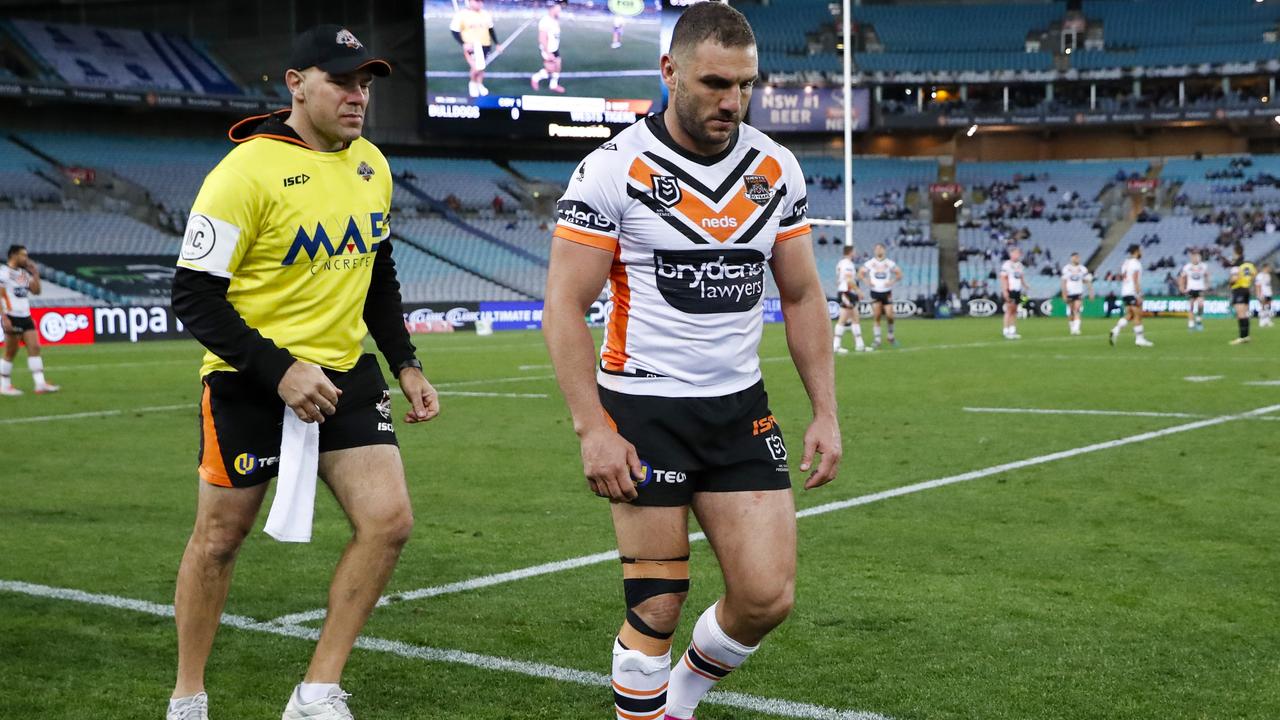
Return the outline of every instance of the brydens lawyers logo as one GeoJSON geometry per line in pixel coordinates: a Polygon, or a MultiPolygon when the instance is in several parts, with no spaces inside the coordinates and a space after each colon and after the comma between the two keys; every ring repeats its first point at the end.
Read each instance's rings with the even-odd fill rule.
{"type": "Polygon", "coordinates": [[[348,30],[344,28],[337,33],[335,39],[336,43],[347,47],[356,50],[363,48],[362,43],[348,30]]]}
{"type": "Polygon", "coordinates": [[[374,169],[366,162],[362,161],[359,165],[356,172],[361,178],[367,182],[370,181],[375,173],[374,169]]]}

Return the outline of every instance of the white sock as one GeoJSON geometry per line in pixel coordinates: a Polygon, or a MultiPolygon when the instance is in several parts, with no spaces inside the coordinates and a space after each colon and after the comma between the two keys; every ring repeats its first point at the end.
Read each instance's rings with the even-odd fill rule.
{"type": "Polygon", "coordinates": [[[1144,330],[1143,326],[1139,324],[1134,324],[1133,329],[1136,339],[1142,339],[1143,337],[1144,330]]]}
{"type": "Polygon", "coordinates": [[[1018,334],[1017,333],[1016,324],[1015,325],[1011,325],[1009,328],[1009,333],[1011,337],[1018,334]]]}
{"type": "Polygon", "coordinates": [[[877,324],[873,329],[873,335],[875,343],[879,344],[881,341],[881,327],[877,324]]]}
{"type": "Polygon", "coordinates": [[[658,657],[648,656],[637,650],[627,649],[615,638],[613,649],[612,672],[612,684],[615,701],[615,716],[617,720],[626,720],[626,717],[646,716],[666,712],[667,688],[670,673],[670,652],[658,657]]]}
{"type": "Polygon", "coordinates": [[[865,347],[860,326],[860,324],[856,323],[850,326],[855,340],[855,346],[857,349],[861,349],[865,347]]]}
{"type": "Polygon", "coordinates": [[[43,361],[42,357],[28,357],[28,367],[33,376],[34,382],[37,388],[46,384],[45,377],[43,371],[43,361]]]}
{"type": "Polygon", "coordinates": [[[747,647],[727,636],[719,626],[715,616],[718,603],[713,605],[700,616],[695,626],[689,648],[671,671],[667,713],[669,717],[687,720],[692,717],[698,703],[718,681],[744,662],[758,647],[747,647]]]}
{"type": "Polygon", "coordinates": [[[1188,327],[1195,327],[1196,323],[1196,314],[1191,314],[1188,318],[1188,327]]]}
{"type": "Polygon", "coordinates": [[[11,377],[13,369],[13,362],[6,360],[0,360],[0,388],[7,389],[11,387],[11,377]]]}
{"type": "Polygon", "coordinates": [[[549,74],[545,68],[543,68],[533,75],[532,79],[535,83],[539,83],[543,80],[547,78],[549,74]]]}
{"type": "Polygon", "coordinates": [[[559,81],[560,73],[557,72],[550,75],[550,87],[559,87],[559,81]]]}
{"type": "Polygon", "coordinates": [[[300,701],[304,704],[312,703],[341,691],[337,683],[308,683],[304,682],[299,684],[297,692],[300,701]]]}
{"type": "Polygon", "coordinates": [[[1002,332],[1003,336],[1007,337],[1011,336],[1012,332],[1012,327],[1007,325],[1002,328],[1002,332]]]}
{"type": "Polygon", "coordinates": [[[1126,317],[1121,317],[1117,322],[1115,326],[1112,331],[1113,334],[1118,334],[1122,329],[1128,325],[1128,321],[1126,317]]]}

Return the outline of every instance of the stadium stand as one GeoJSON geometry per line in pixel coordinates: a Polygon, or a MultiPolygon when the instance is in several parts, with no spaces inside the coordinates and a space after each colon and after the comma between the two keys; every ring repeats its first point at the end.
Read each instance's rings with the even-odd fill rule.
{"type": "Polygon", "coordinates": [[[39,168],[47,168],[47,163],[7,139],[0,138],[0,200],[36,202],[53,202],[61,199],[62,195],[60,189],[50,181],[36,172],[39,168]]]}

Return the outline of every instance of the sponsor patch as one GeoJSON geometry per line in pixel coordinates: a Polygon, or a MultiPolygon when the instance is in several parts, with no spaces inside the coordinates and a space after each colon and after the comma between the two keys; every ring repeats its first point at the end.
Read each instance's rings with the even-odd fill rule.
{"type": "Polygon", "coordinates": [[[756,250],[742,249],[738,250],[655,250],[654,255],[657,287],[668,304],[680,311],[692,314],[706,314],[747,312],[757,307],[764,291],[766,268],[766,261],[763,254],[756,250]]]}
{"type": "Polygon", "coordinates": [[[744,194],[746,198],[763,207],[769,203],[773,198],[774,192],[770,187],[767,177],[759,175],[746,175],[743,177],[744,185],[744,194]]]}
{"type": "Polygon", "coordinates": [[[676,177],[661,175],[652,175],[652,193],[655,200],[668,208],[679,204],[682,198],[682,190],[676,177]]]}

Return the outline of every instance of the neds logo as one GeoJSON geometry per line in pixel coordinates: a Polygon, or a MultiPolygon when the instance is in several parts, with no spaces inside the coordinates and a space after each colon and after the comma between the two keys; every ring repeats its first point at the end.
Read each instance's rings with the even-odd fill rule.
{"type": "Polygon", "coordinates": [[[617,230],[617,225],[606,216],[585,203],[575,200],[559,200],[556,208],[558,217],[569,223],[590,229],[612,232],[617,230]]]}
{"type": "Polygon", "coordinates": [[[701,226],[705,228],[734,228],[738,227],[738,219],[731,217],[710,217],[701,220],[701,226]]]}

